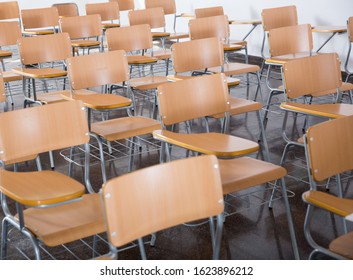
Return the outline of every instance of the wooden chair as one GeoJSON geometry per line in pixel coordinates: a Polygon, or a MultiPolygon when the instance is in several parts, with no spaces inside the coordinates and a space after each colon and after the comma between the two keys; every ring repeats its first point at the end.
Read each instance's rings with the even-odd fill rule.
{"type": "Polygon", "coordinates": [[[0,2],[0,20],[9,20],[18,19],[19,22],[20,20],[20,13],[19,6],[17,1],[8,1],[4,2],[0,2]]]}
{"type": "Polygon", "coordinates": [[[158,7],[162,7],[164,12],[164,14],[166,17],[170,15],[174,17],[173,22],[173,33],[169,35],[173,38],[171,39],[176,39],[176,40],[189,38],[189,35],[186,33],[177,33],[176,30],[176,21],[177,17],[179,17],[176,13],[176,4],[175,0],[145,0],[145,7],[146,9],[158,7]]]}
{"type": "Polygon", "coordinates": [[[113,179],[104,184],[102,194],[108,231],[108,239],[114,247],[111,251],[111,257],[117,259],[117,254],[115,248],[120,247],[138,238],[142,260],[147,258],[143,245],[142,237],[146,235],[185,223],[206,218],[210,219],[213,253],[213,259],[219,259],[223,223],[222,214],[224,208],[218,162],[215,156],[201,156],[171,162],[142,169],[113,179]],[[130,199],[126,198],[133,198],[137,205],[131,210],[130,199]],[[215,231],[213,217],[217,215],[217,225],[215,231]]]}
{"type": "Polygon", "coordinates": [[[76,3],[72,2],[73,3],[56,3],[51,6],[53,6],[57,8],[59,15],[59,17],[64,17],[79,16],[79,12],[78,7],[76,3]]]}
{"type": "Polygon", "coordinates": [[[67,176],[57,172],[44,170],[28,172],[14,172],[5,169],[5,162],[25,157],[29,155],[80,145],[85,145],[85,181],[87,189],[92,191],[89,181],[89,134],[85,110],[81,102],[63,102],[47,106],[38,106],[31,108],[11,111],[0,115],[0,139],[1,181],[0,186],[2,206],[5,216],[2,222],[1,259],[5,259],[7,252],[8,234],[10,230],[10,225],[28,238],[33,249],[35,259],[41,259],[40,245],[52,247],[71,242],[106,231],[99,194],[85,194],[86,186],[67,176]],[[17,214],[13,214],[13,207],[9,207],[10,200],[15,201],[17,214]]]}
{"type": "Polygon", "coordinates": [[[347,75],[346,80],[344,81],[348,82],[353,73],[349,70],[349,61],[351,57],[351,51],[353,40],[353,17],[349,17],[347,21],[348,41],[349,46],[347,54],[347,56],[344,67],[345,67],[345,71],[347,75]]]}
{"type": "Polygon", "coordinates": [[[12,71],[17,74],[22,76],[23,82],[23,92],[25,96],[24,106],[25,106],[34,102],[39,104],[56,102],[62,100],[60,91],[56,92],[50,92],[47,85],[51,81],[64,80],[64,86],[67,73],[66,71],[65,60],[71,56],[71,45],[69,35],[66,33],[55,34],[42,36],[24,37],[18,39],[18,46],[22,67],[20,68],[13,68],[12,71]],[[40,94],[37,93],[36,80],[40,80],[43,81],[44,91],[46,93],[40,94]],[[27,80],[31,86],[31,91],[27,91],[27,80]]]}
{"type": "Polygon", "coordinates": [[[85,53],[86,49],[89,55],[90,49],[97,49],[101,50],[102,46],[101,42],[102,30],[101,18],[99,14],[90,15],[71,17],[64,17],[59,19],[60,31],[63,33],[68,33],[71,39],[71,42],[73,55],[78,54],[80,49],[85,53]]]}
{"type": "MultiPolygon", "coordinates": [[[[9,47],[16,46],[17,40],[22,36],[21,32],[20,23],[17,21],[2,21],[0,24],[0,47],[8,48],[9,47]]],[[[22,77],[19,75],[11,71],[6,71],[4,59],[8,59],[12,57],[12,50],[2,49],[0,51],[0,55],[2,66],[2,70],[3,70],[2,74],[3,80],[7,87],[12,106],[14,103],[11,91],[10,82],[21,81],[22,77]]]]}
{"type": "MultiPolygon", "coordinates": [[[[224,13],[223,6],[215,6],[211,7],[201,8],[195,9],[195,17],[198,18],[202,18],[215,16],[219,16],[224,15],[224,13]]],[[[229,44],[241,45],[242,46],[245,48],[247,47],[247,41],[243,40],[233,40],[229,39],[229,44]]],[[[230,25],[230,23],[232,22],[228,21],[230,25]]]]}
{"type": "Polygon", "coordinates": [[[261,49],[261,53],[264,60],[266,59],[265,51],[266,39],[268,32],[273,29],[282,27],[298,25],[298,21],[297,10],[295,5],[290,5],[292,6],[287,6],[263,9],[261,14],[262,20],[262,24],[264,32],[262,44],[261,49]]]}
{"type": "MultiPolygon", "coordinates": [[[[193,40],[186,42],[175,43],[172,47],[172,56],[175,75],[173,76],[168,76],[169,79],[178,80],[187,78],[190,76],[184,76],[188,71],[193,73],[190,75],[211,74],[224,71],[226,75],[238,74],[249,69],[258,70],[260,69],[247,64],[235,63],[231,63],[224,65],[224,54],[222,44],[217,38],[207,38],[203,39],[193,40]]],[[[264,153],[265,158],[269,161],[269,156],[268,147],[265,134],[262,123],[262,117],[260,111],[262,107],[261,103],[246,99],[233,97],[234,96],[229,95],[230,109],[230,116],[234,116],[249,112],[256,112],[259,122],[264,153]]],[[[240,83],[238,79],[228,78],[228,86],[233,86],[240,83]]],[[[225,115],[219,114],[215,115],[212,117],[220,118],[225,115]]]]}
{"type": "Polygon", "coordinates": [[[23,29],[22,33],[24,36],[28,36],[45,35],[52,34],[56,33],[57,28],[59,24],[59,16],[58,11],[56,7],[46,7],[48,8],[26,9],[21,9],[21,20],[23,29]]]}
{"type": "Polygon", "coordinates": [[[106,29],[111,28],[120,27],[120,13],[119,6],[117,2],[106,2],[104,3],[90,3],[85,6],[87,15],[98,14],[101,16],[103,32],[103,35],[106,30],[106,29]]]}
{"type": "Polygon", "coordinates": [[[230,42],[230,34],[229,21],[227,15],[217,15],[219,16],[204,17],[193,19],[189,21],[189,31],[191,40],[215,37],[219,38],[223,42],[223,46],[225,54],[226,61],[228,61],[229,54],[242,50],[246,51],[245,52],[245,63],[248,63],[247,45],[245,41],[239,41],[235,44],[230,42]]]}
{"type": "MultiPolygon", "coordinates": [[[[334,103],[328,104],[327,101],[325,103],[319,102],[320,97],[326,97],[336,91],[336,94],[339,95],[342,82],[339,57],[336,53],[328,53],[315,56],[305,57],[287,61],[282,68],[283,72],[284,89],[286,95],[287,101],[281,103],[280,107],[285,113],[282,128],[282,134],[286,144],[281,161],[281,165],[284,165],[289,148],[293,146],[304,146],[302,137],[298,140],[294,140],[288,135],[286,131],[289,113],[302,114],[309,116],[313,116],[333,119],[353,114],[353,104],[334,103]],[[299,100],[302,99],[303,103],[299,100]]],[[[306,126],[311,125],[307,120],[306,126]]]]}
{"type": "Polygon", "coordinates": [[[160,52],[155,55],[153,47],[151,32],[149,25],[146,24],[142,25],[136,25],[112,29],[107,31],[106,38],[109,51],[120,50],[124,50],[128,53],[127,60],[130,67],[130,75],[132,75],[133,69],[134,67],[138,67],[141,72],[141,67],[150,66],[152,75],[146,75],[142,77],[130,78],[130,86],[134,89],[143,91],[150,90],[155,90],[159,84],[168,82],[167,77],[153,74],[153,67],[160,59],[166,59],[166,70],[170,66],[168,66],[170,54],[167,57],[162,55],[160,52]]]}
{"type": "MultiPolygon", "coordinates": [[[[225,159],[219,161],[222,181],[223,193],[225,195],[242,190],[277,179],[281,179],[282,185],[282,193],[285,203],[286,211],[293,249],[296,258],[299,258],[298,250],[287,195],[285,184],[283,177],[287,172],[284,168],[265,162],[248,157],[240,157],[258,151],[258,143],[226,134],[211,132],[203,132],[192,133],[187,129],[188,133],[184,133],[185,130],[180,126],[181,123],[214,115],[221,114],[228,116],[230,108],[228,89],[224,74],[216,74],[214,75],[202,76],[161,85],[158,88],[158,99],[163,129],[152,132],[155,138],[165,143],[162,147],[168,159],[170,159],[170,150],[169,145],[180,147],[201,154],[210,154],[225,159]],[[174,128],[176,124],[179,124],[179,132],[167,130],[167,127],[174,128]]],[[[165,159],[161,157],[161,162],[165,159]]]]}
{"type": "MultiPolygon", "coordinates": [[[[353,151],[352,139],[353,135],[353,116],[348,116],[325,122],[313,126],[308,129],[304,139],[308,161],[308,171],[310,175],[310,191],[305,192],[302,197],[304,202],[308,203],[307,213],[305,218],[304,231],[307,241],[314,250],[309,257],[311,259],[318,253],[322,253],[334,258],[341,259],[353,259],[353,231],[345,234],[337,233],[336,225],[333,225],[335,234],[339,236],[333,239],[327,246],[321,242],[316,241],[317,238],[312,234],[314,231],[315,213],[314,215],[315,208],[323,209],[343,218],[353,213],[353,200],[342,198],[342,189],[341,174],[345,172],[350,172],[353,168],[353,163],[352,159],[353,151]],[[339,197],[318,190],[317,183],[327,180],[332,177],[336,177],[337,192],[339,197]]],[[[330,223],[334,223],[334,219],[327,223],[327,229],[324,233],[329,233],[331,228],[330,223]]]]}
{"type": "MultiPolygon", "coordinates": [[[[120,109],[132,109],[134,104],[130,98],[113,94],[106,94],[94,92],[87,92],[86,89],[100,86],[121,84],[125,84],[127,95],[131,96],[131,91],[129,83],[129,73],[127,59],[125,51],[120,50],[101,53],[97,53],[86,56],[72,57],[68,59],[68,71],[72,93],[66,95],[66,98],[78,100],[82,100],[88,108],[88,114],[93,109],[104,112],[120,109]],[[85,90],[84,94],[79,92],[85,90]],[[90,69],[90,71],[85,71],[85,69],[90,69]]],[[[99,145],[102,171],[103,181],[106,181],[105,166],[105,162],[102,144],[103,140],[109,142],[131,138],[143,135],[152,133],[152,131],[161,127],[160,122],[152,119],[141,116],[133,116],[129,111],[127,117],[114,118],[90,123],[90,131],[97,140],[99,145]]],[[[133,157],[131,152],[129,171],[131,170],[133,157]]]]}

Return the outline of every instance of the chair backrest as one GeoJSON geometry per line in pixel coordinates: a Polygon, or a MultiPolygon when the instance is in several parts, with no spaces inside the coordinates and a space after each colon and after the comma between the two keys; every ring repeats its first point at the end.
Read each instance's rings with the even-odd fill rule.
{"type": "Polygon", "coordinates": [[[211,7],[201,8],[195,9],[195,17],[198,18],[209,17],[213,16],[224,15],[224,13],[223,6],[213,6],[215,7],[211,7]]]}
{"type": "Polygon", "coordinates": [[[4,83],[3,76],[2,72],[0,72],[0,103],[2,103],[6,101],[6,94],[5,87],[4,83]]]}
{"type": "Polygon", "coordinates": [[[262,18],[262,23],[264,31],[268,31],[275,28],[279,28],[281,27],[297,25],[298,23],[297,11],[296,6],[292,5],[293,6],[286,6],[273,8],[263,9],[261,14],[262,18]]]}
{"type": "Polygon", "coordinates": [[[278,28],[272,29],[269,32],[269,47],[271,57],[283,55],[287,54],[291,54],[303,52],[311,52],[313,48],[312,28],[310,24],[303,24],[301,25],[297,25],[278,28]]]}
{"type": "Polygon", "coordinates": [[[307,134],[307,142],[310,166],[313,179],[317,182],[322,181],[330,177],[353,169],[353,116],[348,116],[328,121],[309,127],[307,134]]]}
{"type": "Polygon", "coordinates": [[[20,25],[18,21],[2,21],[4,22],[0,22],[0,46],[5,46],[16,45],[18,39],[22,36],[21,29],[20,25]]]}
{"type": "Polygon", "coordinates": [[[196,220],[218,215],[224,210],[222,188],[217,159],[213,156],[198,156],[174,161],[142,169],[113,179],[104,184],[102,197],[103,197],[109,240],[114,246],[121,246],[146,235],[177,225],[196,220]]]}
{"type": "Polygon", "coordinates": [[[229,95],[228,91],[227,80],[223,73],[219,74],[200,76],[172,83],[166,83],[158,86],[158,101],[162,123],[166,126],[195,119],[226,112],[229,111],[230,107],[228,99],[229,95]]]}
{"type": "Polygon", "coordinates": [[[41,63],[57,61],[66,59],[72,55],[71,48],[71,43],[69,35],[66,33],[59,33],[55,34],[42,36],[24,37],[18,38],[18,47],[22,65],[36,64],[41,63]]]}
{"type": "Polygon", "coordinates": [[[340,62],[337,53],[327,53],[318,55],[295,59],[288,61],[284,64],[283,70],[285,90],[287,97],[291,99],[307,95],[318,96],[325,95],[332,92],[332,91],[341,87],[342,82],[340,62]]]}
{"type": "Polygon", "coordinates": [[[352,44],[353,40],[353,17],[349,17],[347,24],[347,28],[349,39],[349,40],[352,44]]]}
{"type": "Polygon", "coordinates": [[[193,19],[189,21],[189,29],[190,39],[192,40],[213,37],[217,37],[223,39],[223,40],[229,38],[230,34],[228,19],[227,15],[220,15],[218,16],[214,16],[205,18],[201,18],[193,19]]]}
{"type": "Polygon", "coordinates": [[[46,7],[48,8],[26,9],[21,10],[21,15],[22,25],[24,30],[28,29],[39,28],[53,27],[58,26],[59,16],[59,15],[58,11],[56,7],[46,7]]]}
{"type": "Polygon", "coordinates": [[[162,7],[165,15],[174,14],[176,13],[176,5],[175,0],[145,0],[145,5],[146,9],[158,7],[162,7]]]}
{"type": "Polygon", "coordinates": [[[101,16],[101,20],[104,21],[120,20],[120,15],[119,6],[117,2],[103,2],[101,3],[90,3],[85,6],[87,15],[99,14],[101,16]]]}
{"type": "Polygon", "coordinates": [[[60,28],[61,32],[65,32],[69,34],[71,39],[77,39],[93,37],[102,36],[102,30],[101,17],[97,14],[92,15],[88,15],[72,17],[64,17],[59,19],[60,28]]]}
{"type": "Polygon", "coordinates": [[[106,39],[109,51],[118,50],[124,50],[127,52],[141,50],[150,49],[153,47],[152,36],[150,28],[148,24],[141,24],[143,25],[138,25],[107,29],[106,34],[106,39]]]}
{"type": "Polygon", "coordinates": [[[39,106],[6,112],[0,115],[0,160],[4,161],[9,161],[40,153],[88,143],[89,139],[89,133],[86,114],[83,103],[76,101],[68,101],[53,104],[46,106],[39,106]]]}
{"type": "Polygon", "coordinates": [[[191,71],[220,66],[224,65],[224,52],[223,47],[221,42],[218,38],[212,37],[213,38],[208,38],[175,43],[171,46],[173,66],[176,73],[179,73],[191,71]]]}
{"type": "Polygon", "coordinates": [[[79,16],[79,12],[77,4],[72,2],[73,3],[56,3],[51,6],[53,6],[57,8],[59,15],[59,17],[66,17],[75,16],[79,16]]]}
{"type": "Polygon", "coordinates": [[[122,11],[133,10],[135,9],[135,5],[134,0],[109,0],[109,2],[117,2],[119,6],[119,10],[122,11]]]}
{"type": "Polygon", "coordinates": [[[11,1],[7,2],[0,2],[0,20],[19,19],[20,19],[20,13],[19,6],[17,1],[11,1]]]}
{"type": "Polygon", "coordinates": [[[129,69],[125,51],[121,50],[111,51],[103,53],[95,53],[85,56],[79,56],[68,58],[67,61],[68,74],[70,81],[71,88],[76,90],[94,87],[114,83],[118,83],[129,80],[129,69]]]}
{"type": "Polygon", "coordinates": [[[164,28],[165,26],[165,19],[164,12],[162,7],[157,7],[153,8],[145,9],[129,11],[128,16],[130,25],[150,24],[149,25],[151,29],[156,28],[164,28]]]}

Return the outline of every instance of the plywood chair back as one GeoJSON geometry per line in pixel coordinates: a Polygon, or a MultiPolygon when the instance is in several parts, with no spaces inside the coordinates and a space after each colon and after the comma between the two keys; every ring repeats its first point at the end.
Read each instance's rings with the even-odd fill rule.
{"type": "Polygon", "coordinates": [[[287,97],[291,99],[300,97],[306,95],[319,96],[328,94],[333,92],[333,90],[340,88],[342,84],[340,65],[340,61],[336,53],[326,53],[328,54],[323,54],[290,60],[284,64],[283,71],[285,90],[287,97]]]}
{"type": "Polygon", "coordinates": [[[165,15],[174,14],[176,13],[176,7],[175,0],[145,0],[145,5],[146,9],[158,7],[162,7],[165,15]]]}
{"type": "Polygon", "coordinates": [[[154,8],[144,9],[138,10],[134,10],[129,12],[128,15],[130,25],[150,24],[149,25],[151,29],[160,28],[164,28],[165,26],[165,19],[164,12],[162,7],[156,7],[154,8]]]}
{"type": "Polygon", "coordinates": [[[262,23],[264,31],[268,31],[275,28],[279,28],[281,27],[297,25],[298,23],[297,11],[296,6],[292,5],[293,6],[287,6],[265,9],[263,9],[261,14],[262,16],[262,23]]]}
{"type": "Polygon", "coordinates": [[[109,2],[117,2],[119,6],[119,10],[122,11],[133,10],[135,9],[135,5],[134,0],[109,0],[109,2]]]}
{"type": "Polygon", "coordinates": [[[72,17],[64,17],[59,20],[60,28],[61,32],[65,32],[69,34],[71,39],[79,39],[93,37],[98,37],[102,35],[102,31],[101,18],[97,13],[93,15],[88,15],[72,17]]]}
{"type": "Polygon", "coordinates": [[[158,99],[162,123],[166,126],[190,120],[226,112],[229,111],[230,105],[228,99],[228,89],[226,77],[222,74],[217,74],[213,75],[206,75],[191,79],[182,80],[174,83],[168,83],[158,86],[158,99]]]}
{"type": "Polygon", "coordinates": [[[198,18],[210,17],[213,16],[224,15],[224,11],[222,6],[213,6],[215,7],[211,7],[201,8],[195,9],[195,17],[198,18]]]}
{"type": "Polygon", "coordinates": [[[353,41],[353,17],[349,17],[347,23],[347,28],[349,41],[352,43],[353,41]]]}
{"type": "Polygon", "coordinates": [[[0,160],[5,161],[9,161],[40,153],[88,143],[89,139],[89,135],[86,112],[82,103],[74,101],[72,102],[62,102],[44,106],[35,107],[12,111],[0,115],[0,160]]]}
{"type": "Polygon", "coordinates": [[[17,40],[22,36],[21,32],[20,23],[16,21],[2,21],[4,22],[0,22],[0,46],[6,46],[15,45],[17,44],[17,40]]]}
{"type": "Polygon", "coordinates": [[[6,94],[4,82],[3,75],[1,71],[0,74],[0,103],[6,102],[6,94]]]}
{"type": "Polygon", "coordinates": [[[110,180],[103,187],[103,197],[109,240],[115,246],[121,246],[151,233],[184,223],[220,214],[224,210],[222,188],[216,156],[202,156],[179,160],[142,169],[110,180]],[[131,202],[135,205],[132,209],[131,202]]]}
{"type": "Polygon", "coordinates": [[[20,19],[20,13],[19,6],[17,1],[10,1],[6,2],[0,2],[0,20],[19,19],[20,19]]]}
{"type": "Polygon", "coordinates": [[[313,48],[312,29],[310,24],[304,24],[302,25],[297,25],[278,28],[272,29],[269,32],[269,39],[270,53],[271,57],[304,52],[310,53],[313,48]]]}
{"type": "Polygon", "coordinates": [[[78,7],[76,3],[56,3],[51,6],[53,6],[57,8],[59,15],[59,17],[64,17],[79,16],[79,12],[78,7]]]}
{"type": "Polygon", "coordinates": [[[94,3],[86,4],[86,14],[88,15],[99,14],[101,17],[102,22],[107,21],[119,20],[120,18],[120,12],[118,3],[114,2],[105,2],[101,3],[94,3]]]}
{"type": "Polygon", "coordinates": [[[69,36],[67,33],[58,33],[50,35],[29,37],[23,37],[18,40],[18,44],[19,52],[22,64],[26,65],[57,61],[64,60],[72,55],[71,52],[71,44],[69,36]]]}
{"type": "Polygon", "coordinates": [[[313,179],[317,182],[322,181],[330,177],[353,169],[353,145],[352,141],[353,133],[353,116],[349,116],[325,122],[309,127],[307,134],[307,143],[309,154],[310,165],[312,172],[313,179]]]}
{"type": "Polygon", "coordinates": [[[125,50],[126,52],[150,49],[153,47],[152,36],[149,24],[143,24],[141,25],[126,26],[118,28],[108,29],[106,33],[106,38],[109,51],[118,50],[125,50]]]}
{"type": "Polygon", "coordinates": [[[25,9],[21,10],[21,16],[23,28],[25,30],[30,29],[41,28],[45,28],[58,26],[59,16],[59,15],[58,11],[56,7],[46,7],[48,8],[29,9],[25,9]]]}
{"type": "Polygon", "coordinates": [[[229,38],[230,33],[228,21],[228,17],[225,15],[220,15],[218,16],[214,16],[205,18],[201,18],[193,19],[189,21],[189,29],[190,39],[192,40],[213,37],[217,37],[224,40],[229,38]]]}
{"type": "Polygon", "coordinates": [[[185,72],[219,66],[222,66],[224,63],[224,53],[222,44],[220,39],[214,37],[212,38],[200,39],[177,43],[173,44],[171,48],[172,52],[172,57],[174,69],[176,73],[180,73],[185,72]]]}
{"type": "Polygon", "coordinates": [[[114,83],[120,83],[129,79],[129,70],[125,51],[120,50],[101,53],[96,53],[85,56],[72,57],[67,59],[68,73],[72,89],[76,90],[94,87],[114,83]]]}

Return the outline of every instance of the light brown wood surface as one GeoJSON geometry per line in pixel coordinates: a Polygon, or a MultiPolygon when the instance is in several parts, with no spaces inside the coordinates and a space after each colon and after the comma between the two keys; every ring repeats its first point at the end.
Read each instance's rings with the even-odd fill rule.
{"type": "Polygon", "coordinates": [[[117,177],[107,182],[103,187],[103,197],[107,219],[109,240],[116,246],[121,246],[140,237],[180,224],[216,215],[222,212],[224,208],[222,191],[217,159],[211,156],[203,156],[179,160],[142,169],[132,173],[117,177]],[[131,202],[136,206],[131,208],[131,202]],[[140,187],[143,181],[143,188],[140,187]]]}
{"type": "Polygon", "coordinates": [[[268,31],[275,28],[280,28],[280,27],[297,25],[298,23],[298,19],[296,6],[292,5],[288,6],[287,6],[272,8],[263,9],[261,14],[262,18],[262,23],[264,31],[268,31]]]}
{"type": "Polygon", "coordinates": [[[109,0],[109,2],[117,2],[119,6],[119,9],[120,11],[133,10],[135,9],[134,0],[109,0]]]}
{"type": "Polygon", "coordinates": [[[4,2],[0,2],[0,20],[19,19],[20,19],[20,13],[19,6],[17,1],[8,1],[4,2]]]}
{"type": "Polygon", "coordinates": [[[165,15],[174,14],[176,13],[176,5],[175,0],[145,0],[145,8],[147,9],[149,8],[162,7],[165,15]]]}
{"type": "Polygon", "coordinates": [[[101,17],[97,13],[93,15],[88,15],[73,17],[66,17],[60,18],[59,23],[61,32],[65,32],[69,34],[71,40],[78,39],[100,36],[102,35],[102,30],[101,17]]]}
{"type": "MultiPolygon", "coordinates": [[[[21,15],[22,23],[24,31],[29,30],[27,29],[44,28],[53,27],[58,26],[59,16],[58,11],[56,7],[44,7],[46,8],[25,9],[21,9],[21,15]]],[[[54,31],[52,28],[52,33],[54,33],[54,31]]]]}
{"type": "Polygon", "coordinates": [[[199,8],[195,9],[195,17],[198,18],[210,17],[213,16],[224,15],[224,13],[223,6],[212,6],[214,7],[199,8]]]}

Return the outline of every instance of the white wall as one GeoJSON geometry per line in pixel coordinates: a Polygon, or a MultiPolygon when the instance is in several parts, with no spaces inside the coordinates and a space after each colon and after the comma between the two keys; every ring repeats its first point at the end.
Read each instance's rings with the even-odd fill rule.
{"type": "MultiPolygon", "coordinates": [[[[193,12],[195,8],[222,5],[226,14],[231,19],[239,19],[260,18],[262,9],[266,8],[290,5],[296,5],[298,12],[299,23],[309,23],[314,26],[317,25],[331,25],[342,26],[346,25],[347,18],[353,15],[353,0],[257,0],[176,0],[177,13],[186,12],[193,12]]],[[[84,14],[84,5],[89,2],[104,2],[108,0],[42,0],[38,1],[18,0],[21,9],[29,8],[50,6],[54,3],[63,2],[71,2],[75,1],[79,6],[81,14],[84,14]]],[[[324,52],[337,52],[343,61],[346,56],[348,46],[347,39],[347,34],[337,35],[321,50],[324,52]]],[[[256,55],[260,55],[261,42],[263,33],[261,26],[258,26],[248,38],[249,54],[256,55]]],[[[251,26],[247,26],[231,25],[231,37],[235,39],[243,37],[251,26]]],[[[328,38],[329,34],[318,34],[314,33],[314,48],[315,50],[328,38]]],[[[187,18],[179,18],[177,24],[177,31],[187,31],[187,18]]],[[[136,8],[144,8],[144,0],[135,0],[135,4],[136,8]]],[[[126,14],[122,14],[122,24],[127,25],[127,19],[126,14]]],[[[172,25],[172,19],[168,18],[167,26],[169,30],[172,25]]],[[[0,0],[1,3],[10,0],[0,0]]]]}

